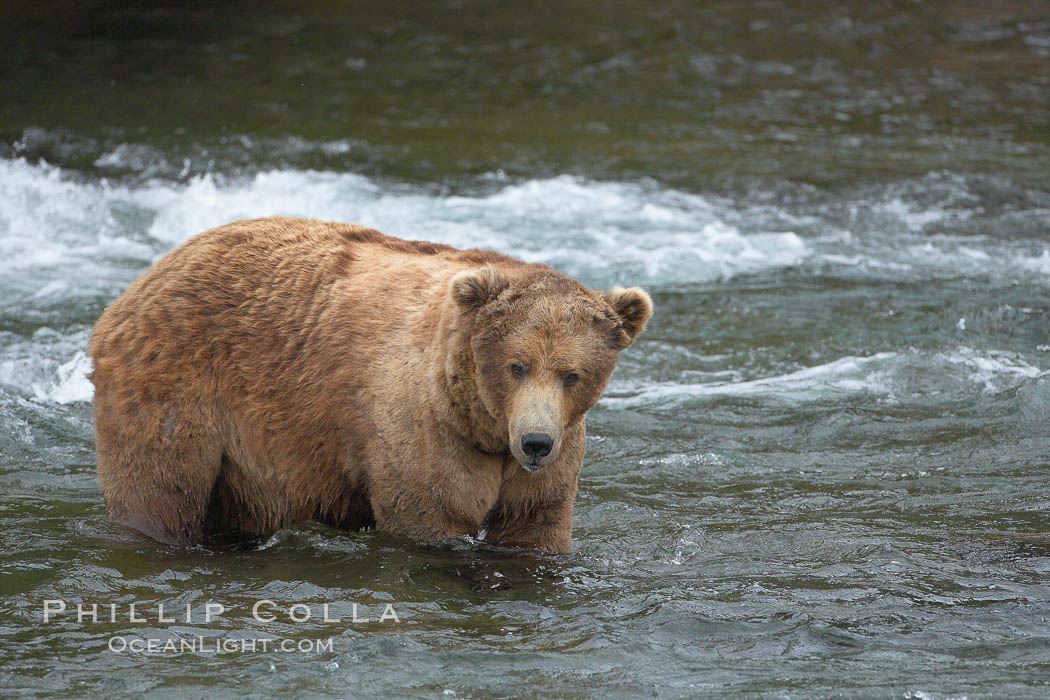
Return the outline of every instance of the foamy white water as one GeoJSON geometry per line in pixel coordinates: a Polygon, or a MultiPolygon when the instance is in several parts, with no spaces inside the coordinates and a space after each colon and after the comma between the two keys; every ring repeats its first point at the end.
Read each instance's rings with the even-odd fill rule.
{"type": "Polygon", "coordinates": [[[868,395],[878,400],[897,403],[937,395],[960,399],[982,394],[991,394],[1020,386],[1027,380],[1042,378],[1050,374],[1027,362],[1016,353],[1000,351],[977,351],[964,345],[948,353],[912,352],[884,352],[865,357],[847,357],[784,374],[747,381],[695,383],[667,382],[649,384],[641,388],[614,385],[602,401],[608,408],[651,407],[676,409],[695,403],[723,397],[761,397],[765,400],[804,403],[839,399],[851,395],[868,395]]]}
{"type": "Polygon", "coordinates": [[[549,263],[596,284],[613,284],[628,277],[636,282],[706,282],[742,273],[797,264],[810,254],[809,248],[794,232],[773,230],[746,235],[719,215],[727,203],[712,203],[699,196],[631,184],[595,183],[565,176],[510,185],[490,195],[473,197],[436,195],[383,186],[354,174],[307,171],[273,171],[260,173],[245,181],[222,183],[208,174],[181,184],[155,180],[139,187],[75,181],[58,168],[18,160],[0,162],[0,232],[3,236],[2,265],[9,269],[50,268],[98,258],[149,259],[201,231],[239,219],[277,214],[356,222],[401,237],[500,250],[529,260],[549,263]]]}

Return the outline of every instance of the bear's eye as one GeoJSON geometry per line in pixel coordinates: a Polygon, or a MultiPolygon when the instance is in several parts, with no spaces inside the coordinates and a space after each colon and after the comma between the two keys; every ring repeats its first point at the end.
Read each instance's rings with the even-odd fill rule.
{"type": "Polygon", "coordinates": [[[563,375],[563,384],[567,387],[571,386],[577,383],[580,379],[580,374],[573,372],[568,372],[563,375]]]}
{"type": "Polygon", "coordinates": [[[509,372],[517,378],[524,378],[528,373],[528,368],[524,363],[516,362],[509,365],[509,372]]]}

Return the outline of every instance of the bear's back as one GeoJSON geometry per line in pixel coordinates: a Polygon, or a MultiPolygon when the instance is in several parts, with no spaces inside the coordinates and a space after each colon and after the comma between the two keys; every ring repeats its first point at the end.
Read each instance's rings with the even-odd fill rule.
{"type": "Polygon", "coordinates": [[[111,374],[131,381],[141,391],[159,391],[176,377],[183,384],[190,379],[240,386],[294,383],[302,389],[304,368],[316,376],[336,367],[351,346],[358,355],[387,352],[384,343],[354,341],[361,338],[385,339],[396,345],[398,330],[444,286],[443,280],[458,270],[489,264],[518,267],[526,264],[495,252],[458,249],[442,244],[398,239],[358,225],[295,218],[275,217],[235,222],[197,235],[164,256],[108,307],[92,331],[90,346],[97,380],[111,374]]]}

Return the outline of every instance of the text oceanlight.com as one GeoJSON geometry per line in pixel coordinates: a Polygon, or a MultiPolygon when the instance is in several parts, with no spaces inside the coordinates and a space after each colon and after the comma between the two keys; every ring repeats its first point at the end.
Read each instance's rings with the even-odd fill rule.
{"type": "Polygon", "coordinates": [[[115,636],[110,639],[108,645],[109,650],[116,653],[128,652],[142,654],[187,653],[203,654],[272,652],[293,653],[322,653],[334,651],[334,638],[316,640],[312,639],[238,639],[197,637],[165,640],[157,639],[127,638],[123,636],[115,636]]]}

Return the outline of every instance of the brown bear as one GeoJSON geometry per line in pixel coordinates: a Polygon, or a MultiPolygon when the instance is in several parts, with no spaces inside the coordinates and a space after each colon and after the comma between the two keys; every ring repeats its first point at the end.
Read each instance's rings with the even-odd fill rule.
{"type": "Polygon", "coordinates": [[[653,308],[649,296],[638,287],[599,293],[544,265],[525,263],[500,254],[395,238],[355,225],[288,218],[270,218],[234,223],[197,235],[162,258],[105,311],[91,335],[98,470],[109,518],[165,543],[190,543],[211,532],[267,533],[309,518],[339,529],[373,527],[424,542],[486,531],[487,541],[563,552],[570,550],[573,504],[584,451],[586,414],[603,392],[618,356],[643,330],[653,308]]]}

